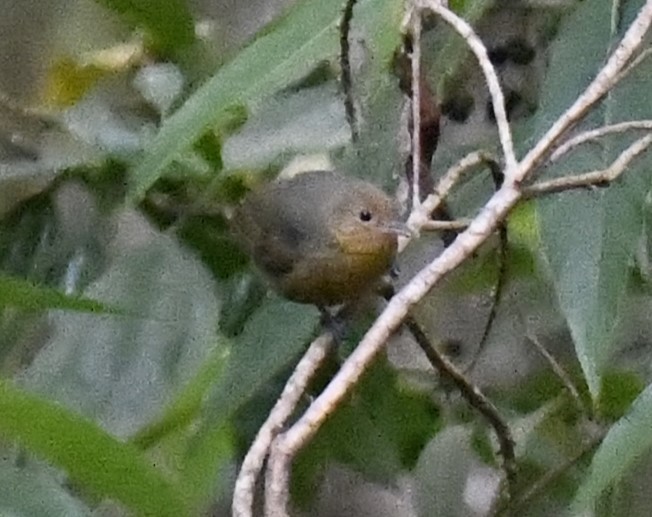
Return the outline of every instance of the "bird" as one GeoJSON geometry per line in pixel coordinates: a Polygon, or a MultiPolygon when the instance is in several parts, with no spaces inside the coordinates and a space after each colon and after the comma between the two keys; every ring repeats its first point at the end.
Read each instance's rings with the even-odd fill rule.
{"type": "Polygon", "coordinates": [[[319,171],[302,172],[291,178],[273,181],[249,192],[234,212],[232,223],[237,240],[275,290],[288,299],[300,303],[313,304],[322,308],[349,302],[372,290],[382,276],[390,270],[395,260],[399,235],[410,235],[407,226],[400,221],[396,205],[388,195],[372,183],[349,176],[340,171],[319,171]]]}

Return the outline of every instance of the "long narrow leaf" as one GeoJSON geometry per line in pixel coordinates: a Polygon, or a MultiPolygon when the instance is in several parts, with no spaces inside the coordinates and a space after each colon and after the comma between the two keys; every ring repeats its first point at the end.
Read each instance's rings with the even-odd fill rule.
{"type": "Polygon", "coordinates": [[[634,402],[629,412],[612,427],[605,438],[594,456],[589,474],[579,489],[574,502],[572,515],[586,515],[585,511],[592,507],[603,491],[617,481],[647,452],[652,448],[652,392],[652,384],[638,396],[634,402]]]}
{"type": "Polygon", "coordinates": [[[161,175],[166,167],[214,124],[219,125],[219,120],[225,116],[230,108],[239,104],[250,105],[290,84],[305,75],[319,62],[334,56],[337,50],[337,28],[341,7],[341,0],[307,0],[300,3],[269,33],[257,39],[193,94],[181,108],[165,122],[147,150],[144,159],[133,172],[129,188],[129,198],[136,202],[143,197],[147,190],[161,175]]]}
{"type": "Polygon", "coordinates": [[[187,515],[184,499],[177,491],[151,464],[135,446],[120,442],[94,424],[62,407],[19,389],[4,381],[0,381],[0,435],[17,442],[27,449],[57,466],[63,468],[74,481],[96,495],[118,500],[140,515],[163,517],[167,516],[174,517],[187,515]]]}
{"type": "Polygon", "coordinates": [[[60,309],[86,312],[112,314],[121,314],[122,312],[103,303],[87,298],[79,296],[71,296],[53,288],[36,285],[24,279],[0,275],[0,308],[11,307],[32,311],[52,309],[60,309]]]}

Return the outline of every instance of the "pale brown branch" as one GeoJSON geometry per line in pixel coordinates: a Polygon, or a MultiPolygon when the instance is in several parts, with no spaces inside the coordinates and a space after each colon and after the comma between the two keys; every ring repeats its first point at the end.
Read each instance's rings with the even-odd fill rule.
{"type": "Polygon", "coordinates": [[[652,120],[638,120],[634,121],[630,121],[609,125],[583,132],[569,139],[556,149],[549,158],[550,163],[557,161],[564,155],[576,147],[586,142],[593,141],[608,135],[613,134],[636,130],[652,130],[652,120]]]}
{"type": "Polygon", "coordinates": [[[460,180],[463,175],[469,172],[479,165],[487,164],[492,167],[498,167],[496,160],[491,154],[484,151],[475,151],[470,153],[460,160],[447,171],[442,177],[435,188],[433,193],[427,197],[417,210],[412,211],[406,224],[416,233],[431,221],[431,217],[434,211],[438,208],[448,195],[452,189],[460,180]]]}
{"type": "Polygon", "coordinates": [[[619,82],[632,72],[636,68],[646,59],[652,54],[652,48],[648,48],[643,51],[636,56],[616,77],[617,82],[619,82]]]}
{"type": "MultiPolygon", "coordinates": [[[[270,488],[284,483],[286,492],[290,466],[295,454],[312,439],[322,425],[360,378],[391,336],[402,324],[411,308],[420,301],[439,281],[473,254],[494,232],[523,195],[520,185],[543,161],[553,147],[617,82],[617,75],[626,65],[639,47],[652,21],[652,0],[647,0],[611,57],[592,83],[578,99],[553,125],[521,162],[515,162],[508,125],[506,130],[499,128],[505,156],[505,180],[500,188],[488,201],[466,230],[435,259],[414,276],[410,282],[393,297],[329,384],[291,428],[277,437],[272,446],[268,468],[270,488]]],[[[433,0],[427,2],[423,0],[423,5],[449,20],[458,18],[433,0]]],[[[497,118],[505,112],[500,92],[494,102],[497,118]]],[[[472,31],[465,38],[470,46],[480,44],[486,56],[486,51],[472,31]]],[[[278,503],[283,507],[279,515],[284,515],[287,499],[279,498],[278,503]]],[[[492,66],[494,82],[490,89],[499,88],[492,66]]]]}
{"type": "Polygon", "coordinates": [[[486,47],[468,23],[446,7],[441,0],[413,0],[416,5],[430,10],[438,15],[456,31],[466,42],[470,49],[475,55],[484,74],[491,98],[506,168],[510,171],[517,163],[510,126],[507,119],[504,97],[496,71],[489,58],[486,47]]]}
{"type": "Polygon", "coordinates": [[[458,230],[462,230],[468,227],[472,219],[464,218],[459,219],[450,221],[440,220],[435,220],[427,221],[421,228],[421,230],[428,231],[437,231],[458,230]]]}
{"type": "Polygon", "coordinates": [[[282,428],[295,410],[298,403],[308,384],[327,356],[334,343],[332,335],[327,332],[315,339],[296,367],[279,398],[265,422],[259,430],[243,461],[235,486],[232,507],[233,517],[252,517],[255,486],[257,478],[261,470],[271,444],[276,435],[282,428]]]}
{"type": "Polygon", "coordinates": [[[265,480],[265,509],[264,513],[265,517],[288,517],[289,497],[290,473],[292,456],[282,445],[282,441],[280,437],[275,440],[271,449],[265,480]]]}
{"type": "Polygon", "coordinates": [[[513,177],[517,181],[523,181],[526,175],[531,173],[548,155],[557,142],[576,124],[587,114],[589,110],[607,94],[623,76],[621,73],[626,67],[640,46],[647,32],[652,21],[652,0],[647,0],[630,26],[605,65],[586,89],[577,99],[557,120],[531,150],[527,154],[519,164],[516,170],[507,170],[504,175],[513,177]]]}
{"type": "Polygon", "coordinates": [[[412,77],[411,81],[412,87],[412,159],[413,163],[412,168],[412,211],[418,209],[421,200],[420,195],[421,169],[422,162],[421,149],[421,47],[421,21],[422,13],[418,6],[412,11],[411,24],[412,44],[411,67],[412,77]]]}
{"type": "Polygon", "coordinates": [[[529,197],[575,189],[606,185],[616,180],[627,168],[630,163],[649,148],[652,143],[652,134],[637,140],[622,152],[612,164],[608,168],[571,176],[562,177],[536,183],[523,189],[523,195],[529,197]]]}

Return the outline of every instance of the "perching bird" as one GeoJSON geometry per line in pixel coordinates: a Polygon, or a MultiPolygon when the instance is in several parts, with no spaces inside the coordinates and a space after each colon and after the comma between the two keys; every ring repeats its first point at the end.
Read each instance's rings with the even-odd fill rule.
{"type": "Polygon", "coordinates": [[[381,276],[389,271],[395,258],[398,234],[408,234],[406,225],[400,222],[393,202],[385,193],[371,183],[350,177],[338,172],[314,171],[300,174],[290,179],[272,182],[248,194],[233,215],[233,224],[236,234],[256,265],[265,275],[279,293],[294,301],[325,307],[356,299],[374,287],[381,276]]]}

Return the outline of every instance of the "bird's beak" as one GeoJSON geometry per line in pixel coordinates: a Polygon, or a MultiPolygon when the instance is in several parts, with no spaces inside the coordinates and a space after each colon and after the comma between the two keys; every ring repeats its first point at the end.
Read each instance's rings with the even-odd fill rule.
{"type": "Polygon", "coordinates": [[[384,223],[380,225],[381,229],[385,232],[394,234],[405,237],[412,237],[413,235],[409,228],[405,223],[398,221],[390,221],[384,223]]]}

